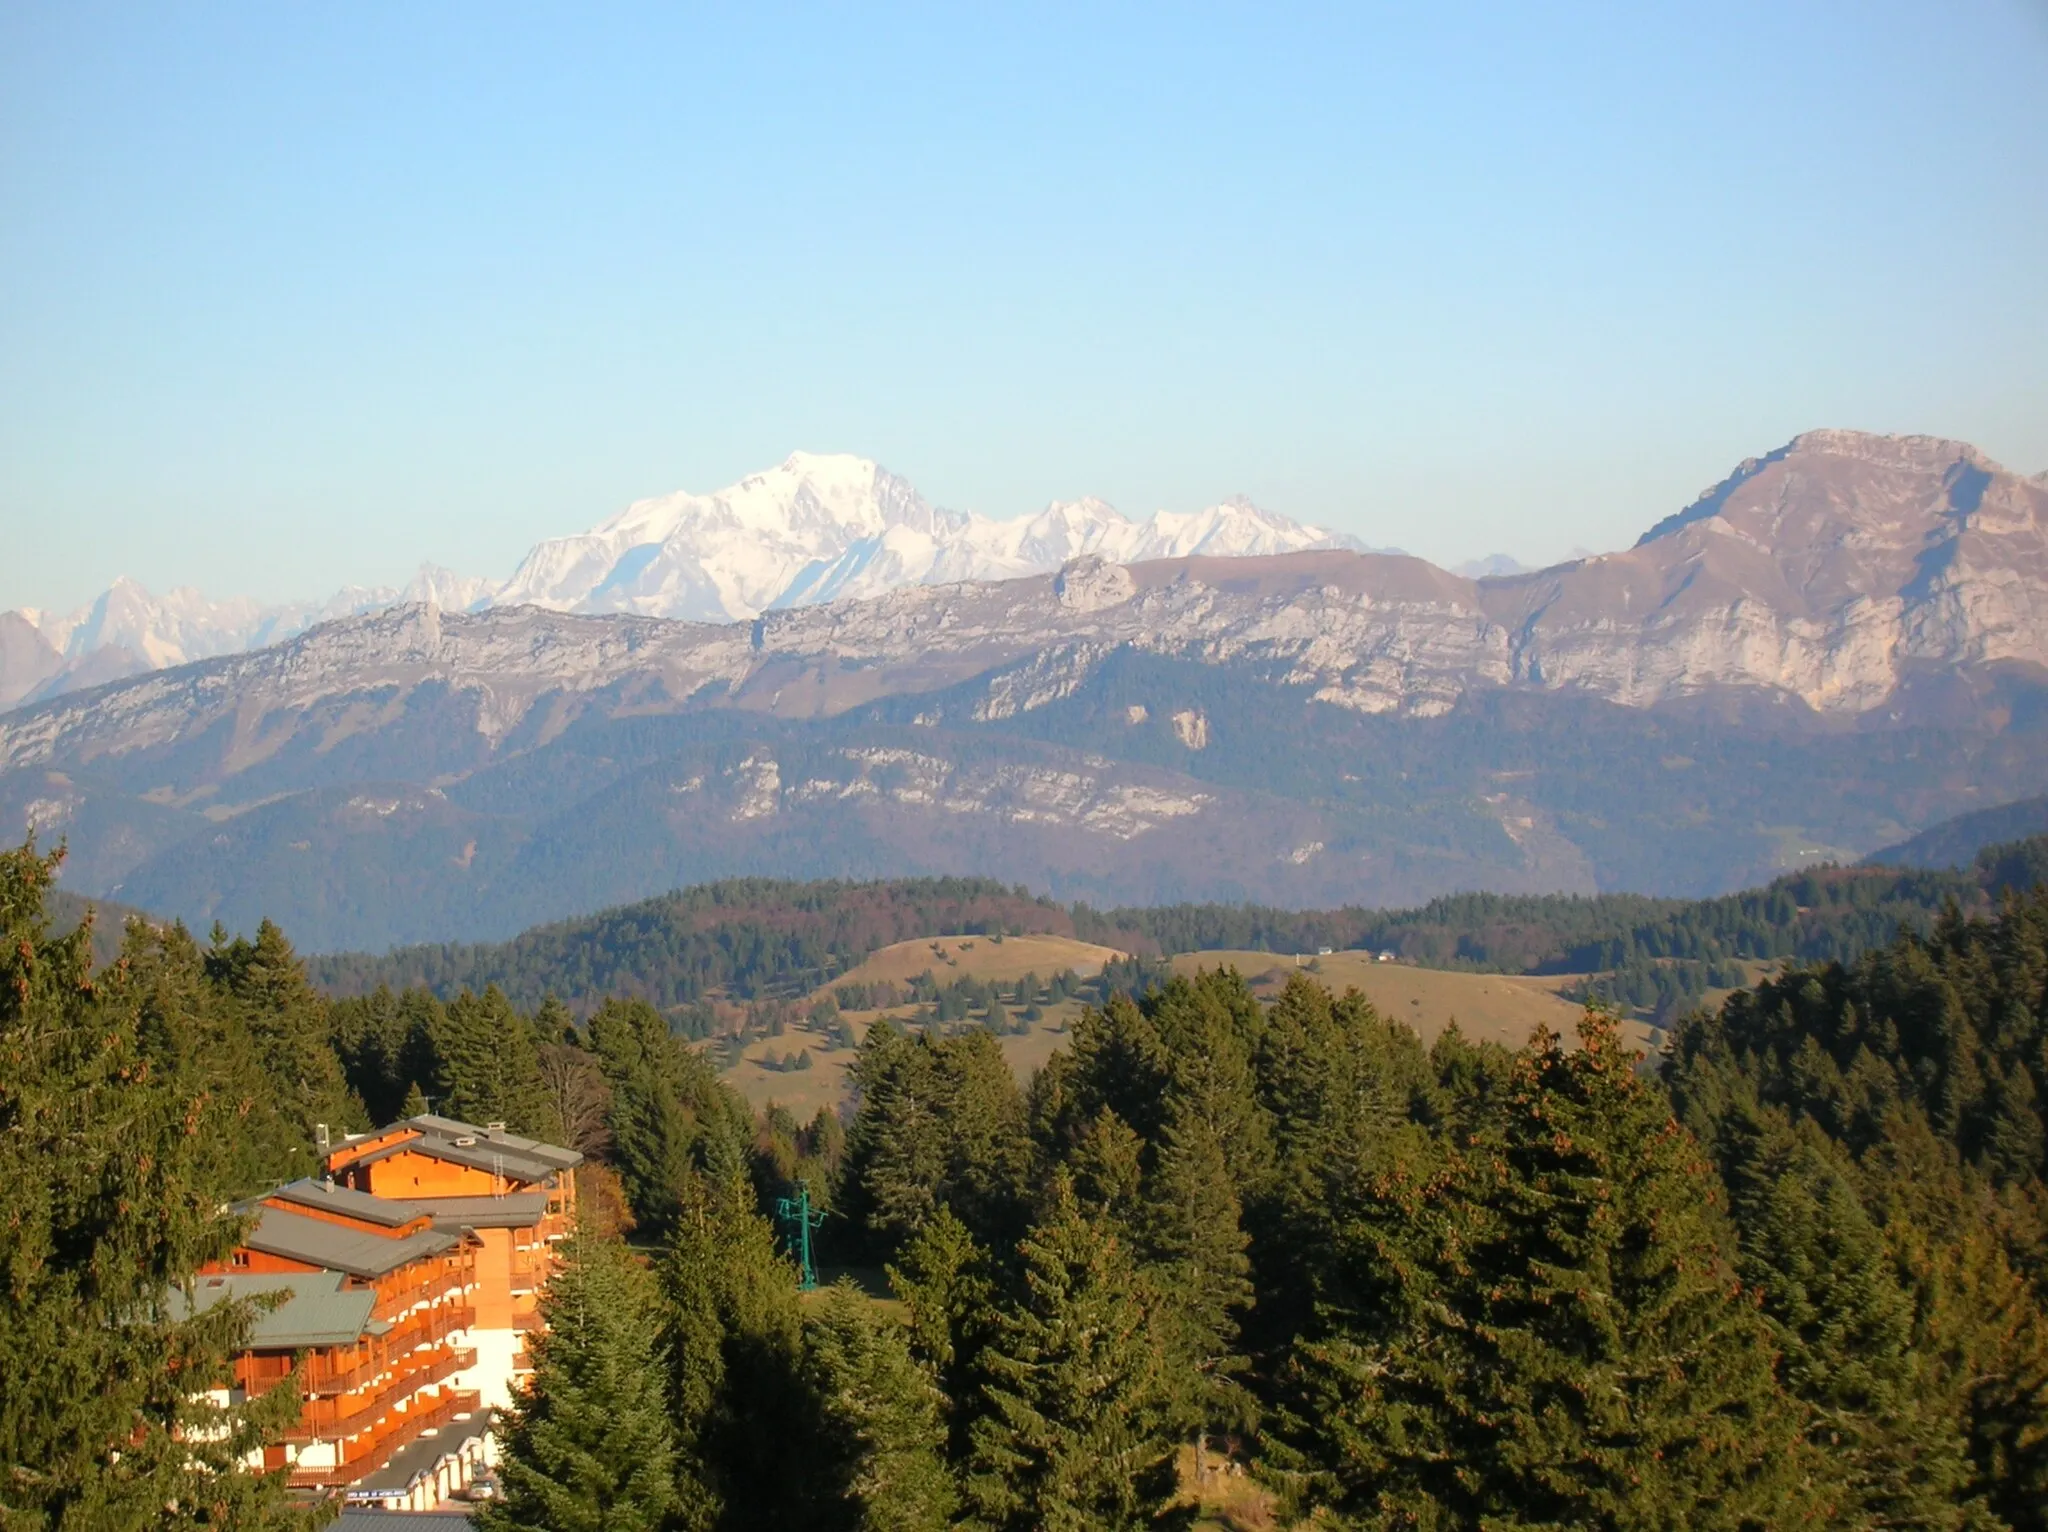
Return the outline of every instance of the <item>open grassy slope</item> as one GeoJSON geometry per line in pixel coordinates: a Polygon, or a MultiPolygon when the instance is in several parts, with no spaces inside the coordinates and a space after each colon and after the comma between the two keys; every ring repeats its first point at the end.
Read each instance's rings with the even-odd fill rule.
{"type": "Polygon", "coordinates": [[[965,976],[986,982],[1013,983],[1031,973],[1044,978],[1067,969],[1085,978],[1100,972],[1106,962],[1124,955],[1113,948],[1060,936],[1032,935],[997,937],[982,935],[945,935],[900,942],[884,947],[816,991],[813,998],[821,998],[839,986],[855,983],[906,982],[929,970],[942,985],[965,976]]]}
{"type": "MultiPolygon", "coordinates": [[[[1469,1037],[1519,1048],[1540,1024],[1571,1039],[1583,1008],[1565,996],[1580,975],[1516,976],[1426,969],[1396,962],[1379,963],[1370,952],[1338,952],[1302,964],[1309,976],[1338,994],[1356,987],[1384,1014],[1411,1027],[1429,1042],[1454,1018],[1469,1037]]],[[[1082,957],[1092,951],[1095,969],[1112,951],[1065,939],[1012,937],[997,945],[984,938],[947,938],[896,944],[839,981],[906,981],[930,967],[937,976],[1013,981],[1029,971],[1045,975],[1067,966],[1087,975],[1082,957]],[[959,967],[946,966],[936,949],[953,957],[959,967]]],[[[752,1041],[724,1077],[758,1109],[777,1102],[802,1120],[846,1100],[854,1050],[833,1046],[822,1029],[799,1023],[779,1036],[752,1041]],[[780,1070],[763,1062],[807,1049],[813,1061],[809,1070],[780,1070]]],[[[1264,952],[1215,950],[1180,955],[1172,961],[1178,974],[1234,966],[1262,999],[1272,999],[1295,970],[1295,959],[1264,952]]],[[[1070,1025],[1083,1006],[1073,1001],[1045,1008],[1045,1017],[1026,1034],[1001,1038],[1003,1053],[1023,1081],[1068,1042],[1070,1025]]],[[[858,1037],[881,1015],[909,1021],[919,1008],[905,1005],[885,1011],[841,1012],[858,1037]]],[[[1646,1022],[1630,1021],[1625,1030],[1646,1051],[1654,1045],[1646,1022]]]]}
{"type": "MultiPolygon", "coordinates": [[[[1306,974],[1337,994],[1356,987],[1385,1015],[1411,1026],[1427,1043],[1453,1018],[1469,1038],[1519,1047],[1540,1024],[1572,1038],[1584,1008],[1565,995],[1582,978],[1577,975],[1520,976],[1427,969],[1398,962],[1377,962],[1373,953],[1350,950],[1301,960],[1306,974]]],[[[1236,967],[1259,996],[1271,999],[1296,969],[1296,958],[1256,951],[1207,951],[1180,955],[1172,960],[1175,972],[1188,974],[1224,966],[1236,967]]],[[[1648,1047],[1648,1028],[1631,1022],[1629,1032],[1639,1045],[1648,1047]]]]}

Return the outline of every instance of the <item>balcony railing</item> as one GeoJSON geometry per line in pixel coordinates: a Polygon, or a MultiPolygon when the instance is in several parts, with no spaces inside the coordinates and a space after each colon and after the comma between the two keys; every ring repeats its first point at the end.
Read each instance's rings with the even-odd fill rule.
{"type": "Polygon", "coordinates": [[[286,1441],[343,1440],[373,1429],[377,1421],[423,1390],[438,1384],[475,1365],[475,1351],[450,1349],[419,1353],[421,1364],[406,1370],[373,1394],[304,1399],[298,1421],[284,1433],[286,1441]]]}
{"type": "Polygon", "coordinates": [[[421,1400],[411,1411],[391,1417],[380,1429],[350,1445],[355,1449],[342,1465],[331,1469],[294,1469],[288,1481],[293,1488],[324,1488],[353,1484],[382,1468],[395,1453],[428,1430],[442,1427],[459,1415],[480,1410],[480,1396],[473,1392],[443,1392],[436,1401],[421,1400]]]}
{"type": "MultiPolygon", "coordinates": [[[[345,1350],[313,1351],[304,1356],[299,1385],[307,1394],[340,1394],[358,1390],[402,1365],[417,1348],[438,1342],[475,1325],[476,1310],[471,1303],[442,1304],[417,1312],[387,1334],[345,1350]]],[[[293,1376],[289,1359],[274,1353],[244,1353],[236,1362],[236,1383],[253,1398],[293,1376]]]]}

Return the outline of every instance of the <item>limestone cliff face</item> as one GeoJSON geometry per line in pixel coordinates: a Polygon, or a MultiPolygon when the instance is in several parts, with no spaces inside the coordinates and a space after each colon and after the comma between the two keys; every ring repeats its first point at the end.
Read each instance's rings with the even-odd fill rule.
{"type": "Polygon", "coordinates": [[[1717,687],[1758,687],[1795,697],[1819,713],[1854,714],[1885,706],[1914,664],[1951,669],[2048,662],[2048,486],[2007,472],[1964,443],[1824,430],[1803,435],[1767,457],[1748,462],[1686,509],[1654,527],[1632,550],[1488,584],[1489,610],[1515,630],[1515,680],[1539,686],[1579,686],[1636,706],[1717,687]]]}
{"type": "Polygon", "coordinates": [[[792,718],[831,716],[882,698],[982,684],[977,720],[1008,718],[1070,693],[1106,654],[1128,648],[1209,664],[1237,664],[1356,712],[1437,716],[1477,689],[1577,690],[1635,708],[1726,689],[1796,700],[1817,714],[1853,717],[1886,707],[1917,666],[1943,673],[2048,667],[2048,483],[2011,474],[1959,442],[1815,431],[1740,469],[1625,551],[1512,577],[1473,581],[1408,557],[1323,550],[1259,558],[1191,557],[1123,566],[1087,557],[1050,576],[896,590],[875,598],[767,613],[750,623],[706,624],[513,608],[458,614],[421,604],[327,624],[273,648],[158,672],[0,717],[0,769],[167,749],[205,734],[220,741],[212,769],[230,774],[296,740],[311,750],[391,725],[415,696],[456,697],[481,748],[544,739],[591,708],[611,715],[720,706],[792,718]]]}

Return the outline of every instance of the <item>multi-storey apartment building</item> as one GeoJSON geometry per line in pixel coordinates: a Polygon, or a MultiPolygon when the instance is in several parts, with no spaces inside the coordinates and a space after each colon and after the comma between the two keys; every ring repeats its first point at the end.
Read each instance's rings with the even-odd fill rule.
{"type": "Polygon", "coordinates": [[[284,1294],[283,1304],[258,1316],[248,1348],[236,1361],[235,1387],[254,1396],[296,1377],[303,1399],[299,1422],[266,1459],[301,1487],[339,1489],[350,1503],[422,1511],[464,1486],[493,1456],[491,1412],[510,1402],[527,1367],[524,1337],[539,1325],[537,1301],[570,1223],[579,1153],[503,1132],[436,1117],[421,1117],[326,1147],[325,1178],[294,1182],[241,1206],[254,1221],[230,1259],[201,1271],[197,1302],[284,1294]]]}
{"type": "Polygon", "coordinates": [[[537,1298],[555,1258],[554,1248],[569,1232],[581,1153],[506,1132],[501,1123],[483,1127],[425,1114],[334,1145],[325,1157],[328,1175],[353,1190],[404,1203],[428,1214],[437,1229],[463,1232],[475,1243],[477,1318],[469,1339],[478,1354],[475,1369],[461,1383],[478,1391],[488,1406],[503,1407],[528,1368],[524,1336],[538,1325],[537,1298]]]}

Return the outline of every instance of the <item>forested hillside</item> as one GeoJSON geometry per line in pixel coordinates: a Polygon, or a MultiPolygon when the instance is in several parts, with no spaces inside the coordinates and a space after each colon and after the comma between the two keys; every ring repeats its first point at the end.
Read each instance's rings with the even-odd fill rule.
{"type": "Polygon", "coordinates": [[[1588,994],[1668,1020],[1711,991],[1745,983],[1747,962],[1849,958],[1887,941],[1901,928],[1925,931],[1948,900],[1967,911],[1986,912],[2005,887],[2029,887],[2048,870],[2048,838],[1986,849],[1968,872],[1827,866],[1792,874],[1756,890],[1696,902],[1631,895],[1562,896],[1455,895],[1413,909],[1300,911],[1215,904],[1096,910],[1082,903],[1067,907],[983,879],[792,883],[758,879],[711,884],[531,931],[507,943],[413,947],[379,957],[357,954],[316,957],[310,966],[315,983],[337,996],[422,986],[444,999],[493,985],[529,1009],[552,994],[580,1015],[608,994],[639,997],[670,1013],[716,994],[742,1001],[795,997],[825,985],[886,944],[938,934],[1046,934],[1073,936],[1150,958],[1211,949],[1314,953],[1321,948],[1386,950],[1421,966],[1511,973],[1592,974],[1588,994]]]}
{"type": "Polygon", "coordinates": [[[537,928],[505,943],[420,946],[377,958],[354,953],[313,959],[314,980],[337,995],[362,995],[378,987],[424,987],[445,998],[494,985],[521,1004],[534,1005],[550,994],[585,1008],[604,996],[631,996],[667,1009],[691,1003],[716,990],[744,999],[814,987],[890,943],[936,933],[1074,933],[1073,915],[1057,905],[985,879],[945,878],[862,883],[740,879],[703,885],[576,920],[537,928]]]}
{"type": "MultiPolygon", "coordinates": [[[[193,1524],[284,1528],[281,1490],[238,1458],[284,1428],[274,1409],[213,1412],[191,1385],[218,1376],[248,1315],[214,1309],[203,1328],[136,1319],[238,1231],[216,1208],[303,1168],[316,1122],[356,1128],[424,1105],[572,1143],[589,1154],[582,1227],[547,1304],[532,1395],[505,1423],[506,1500],[481,1514],[497,1530],[579,1525],[668,1529],[1171,1527],[1227,1505],[1240,1526],[1786,1528],[2048,1528],[2048,892],[2010,893],[1988,918],[1952,910],[1849,961],[1803,966],[1680,1024],[1660,1070],[1647,1070],[1597,1010],[1574,1043],[1543,1032],[1516,1052],[1446,1029],[1435,1042],[1299,974],[1267,1005],[1227,971],[1136,985],[1081,1013],[1067,1047],[1021,1087],[981,1022],[869,1028],[846,1115],[753,1114],[645,999],[606,997],[582,1021],[557,1002],[522,1010],[494,988],[441,1000],[422,987],[325,1000],[275,926],[245,938],[135,925],[111,968],[45,925],[50,865],[24,850],[0,859],[0,1194],[18,1258],[0,1298],[0,1366],[38,1410],[0,1434],[0,1512],[29,1526],[59,1526],[74,1503],[129,1507],[105,1525],[138,1526],[172,1500],[211,1508],[193,1524]],[[804,1294],[783,1199],[807,1187],[825,1260],[876,1273],[895,1305],[853,1285],[804,1294]]],[[[999,889],[930,890],[930,897],[1001,903],[999,889]]]]}
{"type": "Polygon", "coordinates": [[[1962,868],[1971,864],[1982,849],[1992,845],[2014,842],[2048,833],[2048,797],[2033,797],[1972,812],[1941,822],[1904,841],[1871,854],[1866,860],[1881,865],[1962,868]]]}

